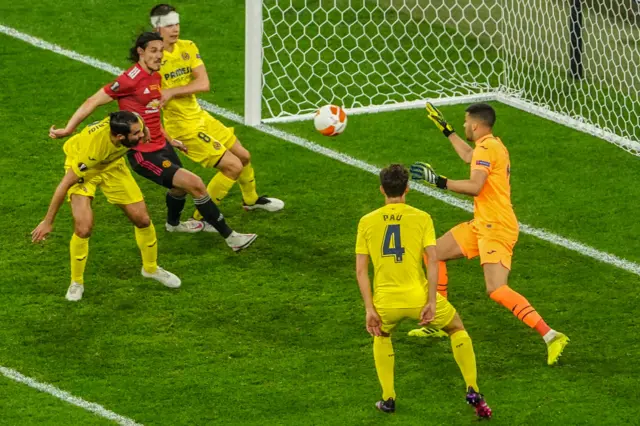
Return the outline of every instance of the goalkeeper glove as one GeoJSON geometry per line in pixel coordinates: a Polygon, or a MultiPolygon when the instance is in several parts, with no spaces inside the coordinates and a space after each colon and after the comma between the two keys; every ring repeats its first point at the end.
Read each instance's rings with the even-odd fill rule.
{"type": "Polygon", "coordinates": [[[416,162],[410,166],[411,180],[421,182],[425,182],[430,185],[435,186],[441,189],[447,189],[447,178],[443,176],[438,175],[430,165],[426,163],[420,162],[416,162]]]}
{"type": "Polygon", "coordinates": [[[428,118],[432,120],[436,125],[441,132],[447,137],[456,132],[453,128],[445,119],[442,113],[437,109],[429,102],[427,102],[426,107],[428,118]]]}

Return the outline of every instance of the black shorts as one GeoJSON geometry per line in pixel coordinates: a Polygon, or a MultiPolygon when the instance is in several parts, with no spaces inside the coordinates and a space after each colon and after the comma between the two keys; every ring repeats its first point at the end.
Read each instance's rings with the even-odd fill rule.
{"type": "Polygon", "coordinates": [[[167,142],[163,148],[157,151],[149,152],[142,152],[133,150],[129,150],[127,155],[130,165],[135,172],[141,176],[169,189],[173,188],[173,178],[175,174],[182,166],[181,162],[173,147],[167,142]]]}

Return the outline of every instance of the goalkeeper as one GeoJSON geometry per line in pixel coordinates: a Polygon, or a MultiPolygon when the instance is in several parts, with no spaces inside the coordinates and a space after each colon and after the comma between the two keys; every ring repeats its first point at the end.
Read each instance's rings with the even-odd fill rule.
{"type": "MultiPolygon", "coordinates": [[[[510,172],[511,168],[509,154],[501,140],[491,133],[496,119],[496,113],[490,105],[481,103],[472,105],[466,109],[464,131],[466,139],[475,144],[475,149],[465,142],[432,104],[427,103],[428,116],[449,140],[462,160],[471,165],[470,178],[466,180],[452,180],[437,174],[429,164],[419,162],[412,165],[410,171],[412,180],[426,183],[439,188],[474,197],[474,219],[456,226],[437,240],[436,250],[439,263],[438,292],[447,298],[448,277],[446,270],[446,261],[463,257],[470,259],[479,256],[484,273],[487,292],[491,299],[509,309],[516,317],[541,335],[547,346],[549,366],[555,364],[569,341],[567,336],[550,328],[526,298],[508,286],[508,278],[511,267],[514,246],[518,240],[519,227],[511,202],[510,172]]],[[[434,334],[432,329],[424,328],[411,331],[409,335],[425,337],[434,334]]]]}

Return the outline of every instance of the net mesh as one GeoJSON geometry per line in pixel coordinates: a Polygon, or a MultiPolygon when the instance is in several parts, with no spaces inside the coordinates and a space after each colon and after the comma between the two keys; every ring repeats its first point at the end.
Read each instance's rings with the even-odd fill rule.
{"type": "MultiPolygon", "coordinates": [[[[584,77],[576,80],[570,76],[571,26],[571,0],[264,0],[263,16],[263,118],[281,117],[312,112],[320,105],[332,103],[351,108],[380,106],[424,99],[434,99],[494,92],[508,95],[544,109],[612,133],[633,142],[640,140],[640,74],[636,69],[640,59],[640,6],[636,0],[582,0],[584,77]]],[[[624,148],[639,155],[637,146],[632,144],[624,148]]]]}

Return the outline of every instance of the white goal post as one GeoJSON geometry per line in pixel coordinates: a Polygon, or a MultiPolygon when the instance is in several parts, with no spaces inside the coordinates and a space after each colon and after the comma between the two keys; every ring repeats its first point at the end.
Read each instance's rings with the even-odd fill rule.
{"type": "Polygon", "coordinates": [[[331,103],[343,106],[349,114],[370,113],[423,107],[427,99],[437,105],[497,101],[604,139],[640,157],[640,29],[640,0],[246,0],[245,57],[245,123],[251,125],[311,119],[318,106],[331,103]]]}

